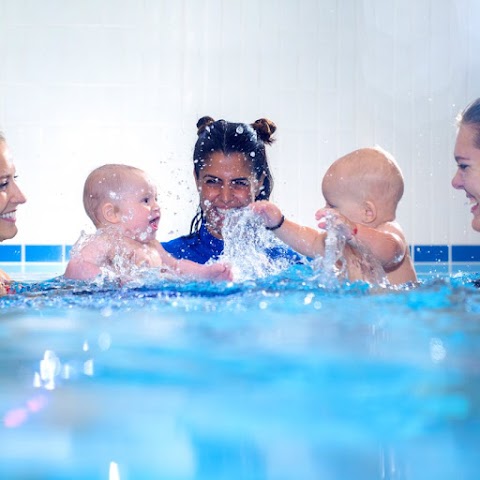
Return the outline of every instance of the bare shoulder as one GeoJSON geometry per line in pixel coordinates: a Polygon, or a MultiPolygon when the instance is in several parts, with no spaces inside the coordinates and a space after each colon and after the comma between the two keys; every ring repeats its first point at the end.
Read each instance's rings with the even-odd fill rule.
{"type": "Polygon", "coordinates": [[[93,261],[97,262],[106,258],[109,256],[112,248],[113,240],[110,235],[100,230],[90,235],[83,235],[77,242],[72,250],[72,258],[79,256],[88,261],[93,261]]]}
{"type": "Polygon", "coordinates": [[[382,224],[377,227],[377,230],[382,232],[392,234],[397,236],[401,238],[401,240],[405,242],[405,236],[402,228],[398,222],[397,221],[393,221],[391,222],[386,222],[382,224]]]}

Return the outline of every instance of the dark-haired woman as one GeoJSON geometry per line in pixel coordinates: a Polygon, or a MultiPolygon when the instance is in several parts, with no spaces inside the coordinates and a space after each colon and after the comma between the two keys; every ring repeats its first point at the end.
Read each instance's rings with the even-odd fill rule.
{"type": "MultiPolygon", "coordinates": [[[[198,137],[193,154],[194,172],[195,180],[200,199],[198,210],[191,223],[190,234],[164,243],[163,247],[176,258],[185,258],[198,263],[205,263],[211,259],[216,259],[223,253],[224,245],[222,234],[223,221],[228,210],[242,208],[257,200],[268,200],[273,187],[273,180],[266,154],[265,147],[273,142],[272,136],[276,129],[275,123],[263,118],[251,124],[228,122],[224,120],[215,121],[209,116],[201,118],[197,123],[198,137]]],[[[268,255],[273,259],[281,257],[290,259],[294,262],[299,260],[299,255],[286,247],[267,249],[268,255]]]]}

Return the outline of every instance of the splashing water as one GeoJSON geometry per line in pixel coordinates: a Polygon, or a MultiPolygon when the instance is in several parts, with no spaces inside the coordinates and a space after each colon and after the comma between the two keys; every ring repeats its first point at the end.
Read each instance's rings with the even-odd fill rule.
{"type": "Polygon", "coordinates": [[[272,233],[266,230],[261,220],[248,208],[234,209],[228,211],[225,217],[222,232],[224,240],[224,252],[219,260],[231,265],[235,281],[244,281],[258,279],[277,274],[289,267],[289,261],[283,258],[273,259],[268,255],[268,249],[284,246],[272,233]]]}
{"type": "Polygon", "coordinates": [[[324,255],[317,258],[312,262],[312,266],[317,273],[315,279],[328,288],[336,288],[348,281],[364,281],[372,284],[387,285],[388,283],[385,272],[377,259],[373,256],[368,248],[356,239],[347,245],[346,237],[343,231],[342,225],[336,225],[332,216],[328,215],[326,218],[326,228],[325,251],[324,255]]]}
{"type": "Polygon", "coordinates": [[[325,246],[325,252],[323,257],[319,256],[313,260],[312,265],[316,274],[315,279],[327,287],[339,287],[347,278],[347,274],[346,263],[343,256],[346,240],[344,236],[339,234],[336,230],[330,215],[327,219],[325,246]]]}
{"type": "MultiPolygon", "coordinates": [[[[176,279],[177,275],[163,266],[159,267],[154,267],[147,264],[137,264],[136,256],[139,252],[132,251],[125,242],[123,235],[115,226],[110,226],[99,229],[92,234],[82,231],[80,237],[72,249],[71,253],[71,257],[82,256],[82,251],[89,243],[97,241],[97,237],[106,234],[110,258],[100,268],[100,273],[96,278],[92,280],[94,284],[105,287],[118,285],[127,285],[134,286],[140,284],[156,282],[162,279],[176,279]]],[[[146,255],[148,258],[148,251],[146,255]]]]}

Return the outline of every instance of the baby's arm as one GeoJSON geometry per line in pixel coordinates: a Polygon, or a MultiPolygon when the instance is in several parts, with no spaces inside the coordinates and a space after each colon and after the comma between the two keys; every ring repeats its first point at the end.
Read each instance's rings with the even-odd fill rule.
{"type": "Polygon", "coordinates": [[[272,230],[275,235],[282,241],[301,254],[311,258],[324,254],[324,247],[325,233],[317,231],[313,228],[302,226],[285,218],[279,208],[271,202],[262,200],[254,202],[249,206],[255,213],[261,217],[267,229],[272,230]]]}
{"type": "Polygon", "coordinates": [[[362,225],[358,225],[358,229],[357,238],[369,247],[371,252],[380,262],[387,273],[397,268],[404,259],[406,254],[407,246],[404,236],[396,222],[388,222],[376,228],[372,228],[362,225]]]}
{"type": "Polygon", "coordinates": [[[334,209],[328,208],[317,211],[316,216],[319,228],[327,228],[328,217],[337,230],[346,237],[347,242],[357,240],[366,245],[374,256],[380,262],[382,266],[387,272],[395,269],[405,256],[407,246],[400,229],[395,222],[388,222],[376,228],[374,228],[361,224],[354,223],[334,209]]]}
{"type": "Polygon", "coordinates": [[[7,273],[2,270],[0,270],[0,296],[4,295],[9,292],[8,286],[8,282],[12,281],[11,280],[7,273]]]}
{"type": "Polygon", "coordinates": [[[196,263],[186,259],[176,259],[165,250],[158,241],[156,247],[160,255],[163,264],[179,275],[184,275],[199,279],[225,281],[232,281],[233,279],[232,272],[229,266],[222,263],[218,263],[206,265],[196,263]]]}

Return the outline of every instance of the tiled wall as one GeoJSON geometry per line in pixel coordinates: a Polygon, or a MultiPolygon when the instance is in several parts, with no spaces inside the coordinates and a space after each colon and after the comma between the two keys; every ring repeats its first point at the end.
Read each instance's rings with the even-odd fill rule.
{"type": "Polygon", "coordinates": [[[0,0],[0,129],[5,132],[16,159],[19,180],[29,200],[18,212],[19,235],[1,245],[0,262],[12,255],[15,260],[39,259],[39,253],[64,259],[66,245],[72,245],[82,230],[92,229],[82,207],[81,192],[88,171],[105,162],[127,162],[146,169],[158,184],[163,212],[158,238],[162,240],[187,232],[197,201],[192,175],[191,153],[196,136],[195,123],[203,115],[249,122],[266,115],[278,124],[277,141],[269,150],[275,178],[274,200],[295,220],[313,226],[313,214],[323,203],[320,190],[321,177],[332,160],[357,147],[378,144],[394,153],[405,175],[406,191],[397,215],[412,246],[423,256],[428,247],[452,259],[457,247],[480,244],[480,235],[470,228],[471,216],[463,193],[454,191],[449,182],[455,171],[452,154],[455,135],[454,115],[470,101],[480,95],[480,64],[478,60],[480,2],[473,0],[187,0],[175,2],[163,0],[0,0]]]}

